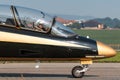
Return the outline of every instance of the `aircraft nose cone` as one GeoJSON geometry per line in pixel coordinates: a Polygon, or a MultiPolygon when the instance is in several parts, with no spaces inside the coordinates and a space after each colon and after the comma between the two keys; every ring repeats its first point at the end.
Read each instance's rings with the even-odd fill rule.
{"type": "Polygon", "coordinates": [[[116,55],[116,51],[110,47],[102,43],[97,41],[98,54],[98,55],[106,57],[111,57],[116,55]]]}

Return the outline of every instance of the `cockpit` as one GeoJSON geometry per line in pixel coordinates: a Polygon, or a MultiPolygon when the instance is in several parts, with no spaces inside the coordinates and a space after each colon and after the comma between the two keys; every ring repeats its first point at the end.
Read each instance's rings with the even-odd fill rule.
{"type": "Polygon", "coordinates": [[[22,7],[10,5],[0,5],[0,25],[5,25],[9,27],[16,27],[14,28],[29,30],[38,32],[48,34],[55,36],[65,37],[68,38],[66,37],[71,37],[76,35],[76,33],[75,33],[70,29],[62,24],[60,22],[56,21],[56,17],[54,17],[48,14],[38,10],[22,7]]]}

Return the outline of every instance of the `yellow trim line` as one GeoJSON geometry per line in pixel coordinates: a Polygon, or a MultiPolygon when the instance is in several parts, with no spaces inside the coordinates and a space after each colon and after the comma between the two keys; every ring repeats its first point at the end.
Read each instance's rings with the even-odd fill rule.
{"type": "Polygon", "coordinates": [[[0,31],[0,41],[7,42],[23,43],[34,44],[50,45],[57,46],[73,47],[80,48],[91,48],[86,46],[74,44],[73,43],[65,42],[58,40],[60,41],[45,38],[38,37],[25,35],[21,34],[6,32],[0,31]]]}

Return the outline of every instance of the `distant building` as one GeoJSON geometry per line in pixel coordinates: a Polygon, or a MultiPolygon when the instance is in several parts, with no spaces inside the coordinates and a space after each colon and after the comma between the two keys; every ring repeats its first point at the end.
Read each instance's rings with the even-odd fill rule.
{"type": "Polygon", "coordinates": [[[104,24],[98,22],[94,20],[91,20],[87,21],[81,24],[84,24],[84,29],[104,29],[104,24]]]}
{"type": "Polygon", "coordinates": [[[60,17],[56,17],[56,21],[60,22],[61,23],[66,26],[69,25],[71,25],[77,21],[73,20],[67,20],[60,17]]]}

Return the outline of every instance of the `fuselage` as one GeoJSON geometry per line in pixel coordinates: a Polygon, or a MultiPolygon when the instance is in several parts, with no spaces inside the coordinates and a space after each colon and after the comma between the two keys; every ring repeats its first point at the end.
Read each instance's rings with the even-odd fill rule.
{"type": "Polygon", "coordinates": [[[59,22],[58,21],[57,22],[55,17],[52,17],[40,11],[28,8],[20,7],[11,5],[11,6],[2,5],[1,7],[0,5],[0,10],[4,10],[0,12],[0,58],[4,60],[79,60],[84,58],[87,59],[94,59],[110,57],[116,55],[116,54],[115,50],[114,50],[108,46],[100,42],[90,39],[80,36],[75,33],[70,29],[59,22]],[[39,29],[39,25],[42,25],[42,28],[44,28],[44,30],[39,29]]]}
{"type": "Polygon", "coordinates": [[[57,37],[46,34],[25,30],[20,30],[15,28],[5,27],[0,26],[0,32],[1,36],[0,41],[0,57],[15,58],[81,58],[86,56],[87,55],[93,55],[93,56],[98,54],[96,43],[96,42],[92,40],[88,40],[87,38],[79,37],[81,36],[76,37],[68,38],[57,37]]]}
{"type": "MultiPolygon", "coordinates": [[[[80,58],[89,58],[96,59],[104,57],[108,57],[104,55],[99,55],[99,53],[97,43],[96,41],[83,37],[77,35],[73,37],[69,38],[65,38],[61,37],[52,36],[48,34],[41,33],[27,30],[22,30],[15,28],[3,26],[0,26],[0,36],[1,34],[0,41],[0,56],[2,59],[9,60],[32,60],[36,59],[43,60],[80,60],[80,58]]],[[[112,56],[116,54],[114,52],[112,56]]]]}

